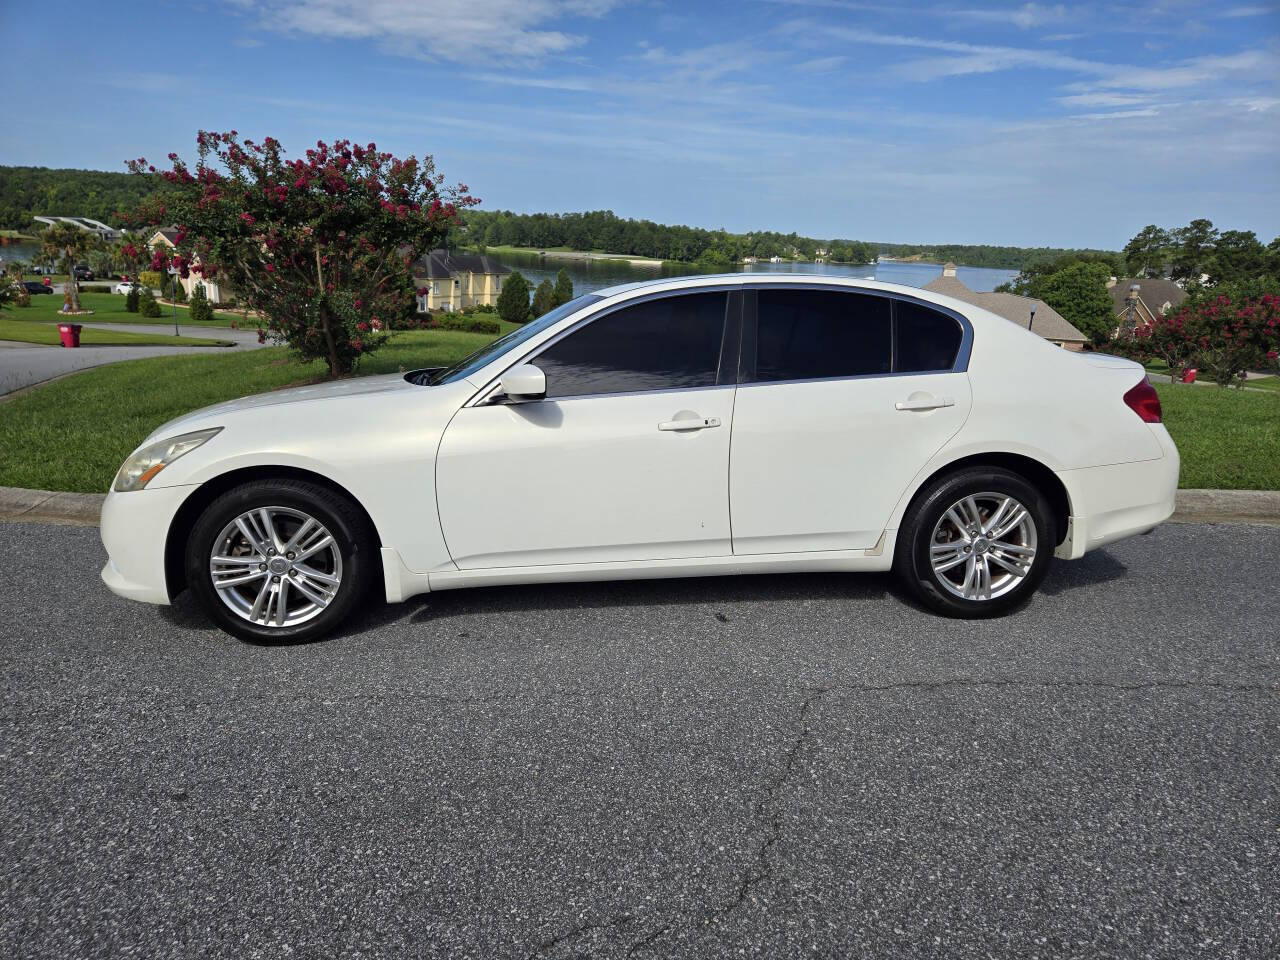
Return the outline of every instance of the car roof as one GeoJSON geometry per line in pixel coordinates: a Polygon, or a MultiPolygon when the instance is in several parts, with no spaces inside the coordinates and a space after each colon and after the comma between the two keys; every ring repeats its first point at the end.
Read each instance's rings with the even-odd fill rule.
{"type": "Polygon", "coordinates": [[[932,303],[967,314],[973,311],[973,305],[919,287],[878,281],[872,279],[824,274],[777,274],[753,273],[714,274],[659,278],[617,285],[595,291],[594,295],[604,299],[625,300],[634,295],[641,295],[669,290],[689,289],[705,286],[794,286],[799,287],[836,286],[897,295],[932,303]]]}

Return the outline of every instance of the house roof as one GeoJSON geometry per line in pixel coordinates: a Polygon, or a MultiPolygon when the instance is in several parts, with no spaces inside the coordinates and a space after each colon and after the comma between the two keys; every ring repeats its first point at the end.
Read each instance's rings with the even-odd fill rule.
{"type": "Polygon", "coordinates": [[[176,246],[177,238],[179,231],[177,227],[167,227],[157,228],[151,235],[152,241],[157,234],[161,236],[171,244],[176,246]]]}
{"type": "Polygon", "coordinates": [[[1139,285],[1138,295],[1151,313],[1158,316],[1166,302],[1173,308],[1180,306],[1187,298],[1187,293],[1172,280],[1160,278],[1118,278],[1116,283],[1109,289],[1114,305],[1114,312],[1118,315],[1125,311],[1127,298],[1131,285],[1139,285]]]}
{"type": "Polygon", "coordinates": [[[494,258],[484,255],[457,254],[443,249],[436,249],[423,256],[413,264],[412,271],[415,278],[436,279],[448,279],[461,272],[485,275],[505,275],[511,273],[510,269],[504,266],[494,258]]]}
{"type": "Polygon", "coordinates": [[[1026,326],[1031,319],[1031,310],[1035,311],[1032,331],[1051,341],[1084,343],[1088,338],[1044,301],[1009,293],[977,292],[970,289],[953,276],[942,275],[926,285],[924,289],[960,300],[987,310],[1021,326],[1026,326]]]}

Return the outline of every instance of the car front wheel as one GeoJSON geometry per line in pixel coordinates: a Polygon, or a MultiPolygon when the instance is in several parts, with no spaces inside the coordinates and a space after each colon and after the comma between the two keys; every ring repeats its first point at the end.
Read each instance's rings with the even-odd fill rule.
{"type": "Polygon", "coordinates": [[[209,615],[224,629],[240,638],[261,642],[302,642],[320,637],[340,624],[368,593],[378,574],[376,542],[366,517],[348,499],[321,486],[300,480],[258,481],[233,488],[213,501],[199,517],[188,540],[186,560],[187,581],[209,615]]]}
{"type": "Polygon", "coordinates": [[[944,615],[966,618],[992,617],[1008,611],[1026,600],[1047,573],[1057,541],[1052,512],[1043,495],[1023,477],[1005,469],[977,466],[936,480],[908,509],[900,533],[894,568],[904,583],[926,606],[944,615]]]}

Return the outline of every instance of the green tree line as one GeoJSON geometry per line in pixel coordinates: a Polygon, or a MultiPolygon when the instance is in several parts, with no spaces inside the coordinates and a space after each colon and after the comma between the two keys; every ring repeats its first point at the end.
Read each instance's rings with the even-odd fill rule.
{"type": "Polygon", "coordinates": [[[129,173],[22,166],[0,166],[0,228],[31,230],[33,215],[57,215],[91,217],[113,226],[120,226],[119,213],[136,208],[156,188],[152,178],[138,177],[129,173]]]}

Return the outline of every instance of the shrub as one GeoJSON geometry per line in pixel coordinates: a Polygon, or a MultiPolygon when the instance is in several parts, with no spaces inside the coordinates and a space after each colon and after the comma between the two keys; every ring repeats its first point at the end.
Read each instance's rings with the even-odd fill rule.
{"type": "Polygon", "coordinates": [[[499,322],[492,314],[470,315],[451,313],[444,313],[432,318],[424,325],[428,328],[489,334],[498,334],[501,329],[499,322]]]}
{"type": "Polygon", "coordinates": [[[81,293],[110,293],[112,289],[110,285],[106,284],[80,284],[81,293]]]}
{"type": "Polygon", "coordinates": [[[136,284],[131,286],[126,296],[126,310],[129,312],[138,313],[140,308],[139,303],[140,299],[139,288],[136,284]]]}
{"type": "Polygon", "coordinates": [[[505,281],[497,302],[497,311],[502,319],[512,323],[523,324],[530,320],[530,310],[529,301],[530,295],[528,282],[519,271],[513,271],[505,281]]]}
{"type": "Polygon", "coordinates": [[[150,287],[144,287],[139,296],[139,311],[142,316],[150,318],[157,318],[162,315],[162,311],[150,287]]]}
{"type": "Polygon", "coordinates": [[[1152,323],[1139,327],[1124,351],[1139,358],[1158,357],[1168,363],[1172,376],[1193,365],[1220,386],[1243,385],[1246,371],[1277,368],[1280,351],[1280,296],[1270,294],[1234,302],[1224,293],[1212,300],[1189,301],[1177,313],[1158,318],[1152,323]]]}
{"type": "Polygon", "coordinates": [[[560,306],[573,300],[573,285],[570,277],[565,269],[561,268],[557,275],[554,288],[555,300],[555,306],[560,306]]]}
{"type": "Polygon", "coordinates": [[[556,307],[555,291],[549,280],[545,279],[540,282],[535,291],[532,304],[532,314],[538,318],[556,307]]]}
{"type": "Polygon", "coordinates": [[[138,276],[138,282],[151,289],[164,289],[167,276],[157,271],[141,271],[138,276]]]}
{"type": "Polygon", "coordinates": [[[194,287],[190,299],[189,315],[192,322],[212,322],[214,313],[213,308],[208,299],[205,288],[204,283],[197,283],[194,287]]]}

